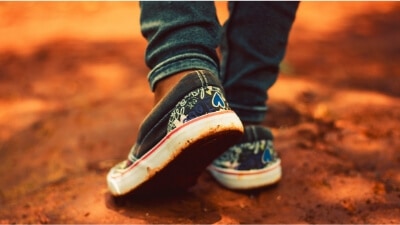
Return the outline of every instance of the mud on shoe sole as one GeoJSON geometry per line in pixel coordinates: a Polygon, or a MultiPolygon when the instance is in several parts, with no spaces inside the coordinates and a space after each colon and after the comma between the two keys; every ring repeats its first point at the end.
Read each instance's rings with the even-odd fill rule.
{"type": "Polygon", "coordinates": [[[165,192],[185,190],[192,186],[196,183],[198,177],[210,163],[230,146],[239,141],[243,133],[243,127],[241,121],[233,111],[229,110],[225,110],[203,115],[188,122],[174,130],[162,139],[154,148],[150,150],[139,160],[132,165],[123,173],[108,173],[108,185],[111,192],[115,197],[133,191],[137,194],[150,194],[158,192],[165,192]],[[126,177],[133,177],[136,179],[129,179],[126,177]]]}

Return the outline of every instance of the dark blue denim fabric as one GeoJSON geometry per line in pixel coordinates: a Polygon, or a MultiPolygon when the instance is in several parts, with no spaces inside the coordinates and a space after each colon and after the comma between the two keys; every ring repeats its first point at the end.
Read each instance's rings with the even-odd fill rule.
{"type": "Polygon", "coordinates": [[[220,77],[226,93],[226,97],[231,107],[239,116],[243,122],[258,123],[263,121],[267,109],[266,102],[268,97],[267,91],[276,81],[279,71],[279,65],[284,56],[290,31],[299,3],[295,2],[268,1],[246,2],[235,1],[229,2],[230,17],[222,27],[218,21],[214,1],[175,1],[171,2],[163,1],[144,1],[139,3],[141,8],[141,30],[143,35],[148,41],[145,60],[147,65],[151,70],[148,77],[151,88],[153,89],[157,81],[180,71],[198,69],[205,69],[220,77]],[[219,60],[216,50],[220,45],[222,60],[219,60]]]}

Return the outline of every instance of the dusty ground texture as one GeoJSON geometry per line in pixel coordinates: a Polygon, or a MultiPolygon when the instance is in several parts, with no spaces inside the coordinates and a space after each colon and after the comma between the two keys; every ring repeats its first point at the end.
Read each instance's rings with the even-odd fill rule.
{"type": "MultiPolygon", "coordinates": [[[[25,2],[1,2],[0,8],[0,223],[192,223],[220,224],[233,223],[400,223],[400,70],[398,66],[400,55],[400,4],[396,2],[381,3],[377,2],[305,2],[301,3],[280,77],[270,92],[270,109],[265,124],[271,127],[276,137],[276,146],[283,161],[283,178],[277,186],[250,192],[233,192],[220,187],[207,172],[203,173],[197,185],[187,193],[177,196],[166,196],[147,201],[131,199],[114,200],[106,189],[105,176],[111,166],[124,158],[135,139],[140,122],[151,109],[153,101],[145,76],[148,71],[143,60],[145,44],[138,27],[139,10],[137,2],[103,2],[99,3],[63,2],[51,3],[25,2]]],[[[221,22],[227,17],[225,3],[219,2],[218,6],[221,22]]]]}

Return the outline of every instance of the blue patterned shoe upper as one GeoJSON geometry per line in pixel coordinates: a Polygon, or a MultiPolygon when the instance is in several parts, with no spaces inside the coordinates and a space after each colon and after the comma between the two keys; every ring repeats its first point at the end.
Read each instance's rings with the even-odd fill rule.
{"type": "Polygon", "coordinates": [[[221,110],[225,110],[229,109],[228,103],[224,97],[220,88],[213,86],[205,86],[207,87],[202,87],[195,90],[186,95],[182,100],[177,103],[175,107],[172,111],[169,119],[167,132],[169,132],[183,124],[197,117],[204,115],[208,113],[215,112],[221,110]]]}
{"type": "Polygon", "coordinates": [[[245,135],[239,144],[237,144],[231,147],[218,158],[214,160],[213,165],[217,167],[228,169],[241,170],[247,170],[260,169],[264,168],[273,163],[277,161],[278,157],[276,152],[273,147],[273,139],[272,135],[269,130],[263,127],[259,126],[246,126],[245,129],[245,135]]]}

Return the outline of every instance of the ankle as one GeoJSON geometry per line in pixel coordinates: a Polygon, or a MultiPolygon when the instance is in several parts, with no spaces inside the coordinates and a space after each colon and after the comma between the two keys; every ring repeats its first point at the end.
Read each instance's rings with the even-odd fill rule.
{"type": "Polygon", "coordinates": [[[154,97],[155,104],[157,104],[164,96],[168,94],[175,85],[187,74],[194,71],[195,70],[186,70],[167,77],[157,82],[155,86],[154,97]]]}

